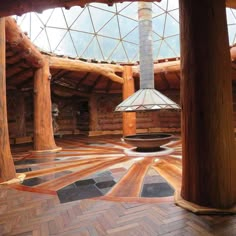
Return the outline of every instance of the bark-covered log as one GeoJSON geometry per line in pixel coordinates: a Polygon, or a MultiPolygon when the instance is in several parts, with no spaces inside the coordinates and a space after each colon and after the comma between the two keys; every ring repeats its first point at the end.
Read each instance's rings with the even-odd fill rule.
{"type": "Polygon", "coordinates": [[[34,150],[37,151],[44,151],[44,150],[48,151],[57,149],[57,147],[54,140],[52,122],[51,100],[50,89],[50,76],[49,67],[47,62],[45,62],[43,68],[38,69],[35,73],[34,80],[34,150]]]}
{"type": "Polygon", "coordinates": [[[12,17],[6,17],[6,40],[8,44],[11,49],[19,54],[20,54],[21,58],[25,59],[29,65],[33,66],[31,67],[39,68],[43,66],[43,61],[44,63],[43,57],[39,50],[34,46],[30,40],[21,30],[12,17]]]}
{"type": "MultiPolygon", "coordinates": [[[[163,62],[156,64],[154,64],[154,74],[169,72],[173,72],[180,71],[180,61],[178,60],[176,61],[163,62]]],[[[139,77],[140,73],[140,69],[139,66],[133,66],[133,76],[135,77],[139,77]]]]}
{"type": "MultiPolygon", "coordinates": [[[[27,12],[32,12],[32,11],[41,13],[43,11],[50,8],[63,7],[67,8],[68,9],[74,6],[78,6],[83,7],[87,4],[92,3],[101,3],[106,4],[110,6],[114,3],[127,2],[131,0],[43,0],[39,1],[31,0],[9,0],[3,2],[5,3],[1,3],[0,14],[0,16],[19,15],[21,15],[27,12]]],[[[145,0],[148,2],[152,2],[152,0],[145,0]]]]}
{"type": "Polygon", "coordinates": [[[233,130],[232,92],[231,69],[227,29],[225,6],[224,0],[206,0],[203,2],[192,0],[180,0],[181,58],[181,67],[182,71],[181,84],[182,116],[183,167],[182,186],[181,194],[184,199],[193,203],[204,206],[223,209],[232,207],[236,202],[236,192],[235,183],[236,175],[235,140],[233,130]]]}
{"type": "MultiPolygon", "coordinates": [[[[132,76],[132,67],[130,66],[125,66],[124,69],[123,77],[124,81],[123,88],[123,100],[124,100],[133,94],[134,94],[135,90],[134,84],[134,80],[132,76]]],[[[136,112],[123,112],[123,135],[129,135],[136,134],[136,112]]]]}
{"type": "Polygon", "coordinates": [[[50,68],[57,69],[62,69],[70,71],[90,72],[100,74],[110,79],[115,82],[117,82],[123,84],[123,78],[122,78],[114,73],[118,72],[123,72],[123,67],[119,65],[106,64],[102,64],[85,62],[79,60],[75,60],[64,58],[56,57],[52,57],[44,56],[48,59],[50,68]]]}
{"type": "Polygon", "coordinates": [[[1,95],[0,102],[0,181],[3,180],[5,181],[10,179],[15,178],[16,175],[13,160],[10,149],[9,138],[7,115],[6,94],[6,90],[5,59],[5,45],[6,47],[5,38],[5,20],[4,18],[0,18],[0,97],[1,95]]]}

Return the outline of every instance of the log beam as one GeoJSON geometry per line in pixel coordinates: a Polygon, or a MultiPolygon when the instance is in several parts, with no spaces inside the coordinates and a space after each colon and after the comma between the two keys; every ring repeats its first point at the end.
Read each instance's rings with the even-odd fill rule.
{"type": "Polygon", "coordinates": [[[0,181],[2,180],[6,181],[12,179],[16,177],[15,169],[10,149],[9,139],[8,126],[7,114],[6,93],[6,72],[5,49],[6,44],[5,37],[5,18],[0,18],[0,97],[1,95],[0,102],[0,181]]]}
{"type": "MultiPolygon", "coordinates": [[[[47,9],[59,7],[64,7],[68,9],[74,6],[78,6],[83,7],[87,4],[92,3],[101,3],[109,5],[113,5],[114,3],[127,2],[131,0],[43,0],[39,1],[31,0],[9,0],[4,2],[1,6],[0,11],[0,16],[19,15],[21,15],[28,12],[36,12],[40,13],[45,10],[47,9]]],[[[226,0],[226,5],[227,7],[236,8],[236,4],[234,0],[226,0]]],[[[143,0],[146,2],[154,2],[153,0],[143,0]]],[[[155,1],[155,2],[159,2],[160,1],[155,1]]]]}
{"type": "MultiPolygon", "coordinates": [[[[156,64],[154,64],[154,74],[164,73],[180,71],[180,60],[175,61],[163,62],[156,64]]],[[[140,75],[140,67],[138,66],[134,66],[132,67],[133,73],[133,77],[139,77],[140,75]]]]}
{"type": "MultiPolygon", "coordinates": [[[[123,90],[123,100],[124,100],[130,96],[135,92],[134,81],[134,80],[132,76],[132,67],[130,66],[124,66],[123,79],[124,79],[123,90]]],[[[123,134],[124,136],[129,135],[136,134],[136,112],[124,112],[122,113],[123,119],[123,134]]]]}
{"type": "Polygon", "coordinates": [[[114,73],[119,72],[123,72],[123,66],[118,65],[106,64],[93,63],[85,62],[79,60],[75,60],[64,58],[48,56],[45,56],[49,62],[49,64],[50,68],[57,69],[62,69],[70,71],[87,72],[89,72],[99,74],[104,76],[112,80],[112,81],[117,82],[123,84],[123,78],[122,78],[114,73]]]}
{"type": "Polygon", "coordinates": [[[226,209],[232,207],[236,202],[236,192],[235,183],[236,175],[235,140],[233,130],[232,87],[231,74],[231,69],[226,18],[226,13],[224,8],[225,4],[225,0],[205,0],[204,4],[194,0],[180,0],[180,7],[181,68],[182,74],[181,80],[182,128],[183,170],[181,195],[184,200],[203,206],[222,209],[226,209]]]}
{"type": "MultiPolygon", "coordinates": [[[[31,0],[8,0],[1,4],[0,12],[0,16],[19,15],[21,15],[27,12],[36,12],[40,13],[45,10],[47,9],[59,7],[64,7],[68,9],[74,6],[78,6],[83,7],[87,4],[92,3],[102,3],[111,6],[115,3],[126,2],[131,1],[129,0],[43,0],[39,1],[31,0]]],[[[147,2],[154,2],[151,0],[144,0],[147,2]]]]}
{"type": "Polygon", "coordinates": [[[50,84],[50,80],[51,76],[49,70],[49,66],[46,60],[42,68],[36,70],[34,77],[34,150],[38,152],[51,151],[58,150],[58,147],[56,146],[53,134],[52,119],[51,103],[50,84]]]}
{"type": "Polygon", "coordinates": [[[25,59],[29,65],[30,65],[35,68],[39,68],[43,66],[43,57],[39,50],[34,46],[30,40],[21,30],[12,17],[6,17],[6,40],[8,44],[11,49],[19,54],[20,54],[21,58],[25,59]]]}
{"type": "Polygon", "coordinates": [[[236,10],[236,1],[234,0],[226,0],[226,6],[230,8],[235,8],[236,10]]]}

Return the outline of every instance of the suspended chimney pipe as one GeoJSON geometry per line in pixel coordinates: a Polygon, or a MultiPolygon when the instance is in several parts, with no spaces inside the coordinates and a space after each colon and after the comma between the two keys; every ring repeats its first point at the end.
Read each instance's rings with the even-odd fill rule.
{"type": "Polygon", "coordinates": [[[116,107],[115,111],[121,111],[125,112],[150,110],[169,109],[180,109],[180,107],[174,102],[158,91],[154,87],[154,80],[153,57],[153,51],[152,26],[152,2],[138,2],[138,7],[139,29],[139,45],[140,67],[140,89],[132,95],[126,99],[116,107]]]}

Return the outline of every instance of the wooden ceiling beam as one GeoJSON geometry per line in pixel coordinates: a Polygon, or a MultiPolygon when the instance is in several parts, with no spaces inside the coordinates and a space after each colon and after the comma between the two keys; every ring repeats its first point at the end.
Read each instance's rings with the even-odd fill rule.
{"type": "Polygon", "coordinates": [[[74,95],[84,97],[89,97],[90,95],[86,92],[79,91],[75,89],[71,88],[65,87],[59,84],[55,84],[52,86],[52,90],[56,95],[63,96],[72,96],[74,95]]]}
{"type": "Polygon", "coordinates": [[[64,58],[50,56],[46,56],[44,57],[48,59],[50,68],[57,69],[62,69],[70,71],[87,72],[95,73],[101,75],[102,75],[110,79],[115,82],[117,82],[123,84],[123,78],[115,74],[117,72],[123,72],[123,66],[110,64],[104,64],[94,63],[84,62],[79,60],[75,60],[64,58]]]}
{"type": "MultiPolygon", "coordinates": [[[[21,15],[28,12],[36,12],[40,13],[45,10],[47,9],[59,7],[64,7],[67,9],[69,9],[74,6],[78,6],[83,7],[87,4],[92,3],[102,3],[111,6],[115,3],[126,2],[131,1],[129,0],[43,0],[39,1],[31,0],[8,0],[3,3],[1,3],[0,13],[0,17],[12,15],[21,15]]],[[[154,2],[151,0],[146,0],[146,2],[154,2]]]]}
{"type": "MultiPolygon", "coordinates": [[[[173,72],[180,71],[180,60],[175,61],[163,62],[156,64],[154,64],[154,74],[164,73],[169,72],[173,72]]],[[[140,70],[139,66],[135,66],[131,67],[133,68],[133,77],[139,77],[140,71],[138,70],[140,70]]]]}
{"type": "Polygon", "coordinates": [[[16,23],[15,20],[11,17],[6,17],[5,21],[6,33],[6,41],[9,46],[13,51],[18,53],[22,59],[25,59],[29,65],[35,68],[39,68],[43,66],[44,62],[43,57],[39,50],[34,46],[30,40],[22,31],[16,23]]]}
{"type": "Polygon", "coordinates": [[[20,72],[15,75],[14,75],[11,77],[7,78],[7,84],[10,85],[17,86],[24,82],[30,78],[32,79],[34,74],[34,70],[33,72],[32,68],[27,68],[29,69],[26,69],[20,72]]]}
{"type": "Polygon", "coordinates": [[[236,1],[234,0],[226,0],[226,6],[230,8],[235,8],[236,10],[236,1]]]}
{"type": "MultiPolygon", "coordinates": [[[[89,89],[89,91],[87,92],[91,93],[96,86],[101,80],[102,79],[102,75],[99,75],[93,83],[89,89]]],[[[110,79],[109,81],[111,81],[110,79]]]]}

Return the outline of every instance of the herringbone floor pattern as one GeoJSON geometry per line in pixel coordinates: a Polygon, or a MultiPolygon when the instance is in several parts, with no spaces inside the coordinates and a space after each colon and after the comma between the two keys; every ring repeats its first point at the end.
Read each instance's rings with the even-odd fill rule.
{"type": "Polygon", "coordinates": [[[107,235],[118,236],[155,236],[160,235],[164,236],[183,235],[187,236],[201,235],[206,236],[210,235],[227,236],[232,236],[236,235],[236,216],[201,216],[195,215],[174,205],[174,203],[151,203],[147,204],[104,201],[98,200],[86,200],[78,201],[62,204],[58,202],[57,196],[20,191],[2,187],[0,193],[0,235],[37,236],[57,235],[74,236],[78,236],[82,235],[95,236],[107,235]]]}
{"type": "MultiPolygon", "coordinates": [[[[42,184],[38,188],[17,186],[24,191],[2,186],[0,188],[0,236],[32,236],[62,235],[69,236],[101,236],[105,235],[112,236],[159,236],[191,236],[200,235],[207,236],[211,235],[222,236],[236,236],[236,216],[231,215],[217,215],[199,216],[182,209],[174,204],[172,197],[154,201],[150,198],[142,202],[139,202],[137,197],[140,187],[135,188],[143,178],[141,173],[135,177],[134,172],[144,173],[152,161],[152,157],[150,160],[143,160],[141,167],[137,162],[132,166],[125,177],[120,180],[114,190],[109,192],[106,196],[100,198],[80,200],[61,204],[54,190],[57,189],[58,182],[61,178],[54,179],[42,184]],[[129,199],[122,196],[129,196],[129,199]],[[49,188],[52,184],[54,188],[49,188]]],[[[103,167],[100,158],[106,158],[103,156],[108,154],[105,164],[109,162],[111,153],[115,152],[119,156],[114,160],[119,160],[121,152],[121,146],[117,146],[117,141],[114,142],[114,147],[109,147],[110,155],[107,152],[108,147],[99,145],[88,148],[87,139],[81,140],[78,147],[78,141],[74,139],[65,139],[60,141],[63,147],[63,152],[56,155],[52,154],[41,157],[37,157],[48,162],[40,162],[36,164],[27,164],[21,165],[21,168],[27,168],[31,165],[41,167],[47,166],[50,163],[49,167],[33,171],[28,173],[28,178],[48,173],[49,170],[57,171],[61,168],[58,164],[52,169],[51,165],[55,162],[54,158],[65,158],[60,160],[64,169],[71,168],[74,162],[80,165],[86,164],[87,157],[94,161],[93,165],[101,164],[97,168],[103,167]],[[86,158],[81,160],[68,161],[65,157],[70,156],[80,156],[86,154],[86,158]]],[[[179,188],[181,175],[181,164],[179,157],[181,154],[181,147],[175,145],[175,151],[173,155],[169,157],[167,156],[152,166],[162,175],[176,188],[179,188]]],[[[25,146],[13,148],[14,160],[32,158],[32,155],[25,151],[25,146]]],[[[68,174],[64,181],[71,182],[68,176],[72,178],[74,174],[68,174]]],[[[85,171],[90,172],[90,166],[85,171]]],[[[110,144],[114,141],[109,139],[110,144]]]]}

